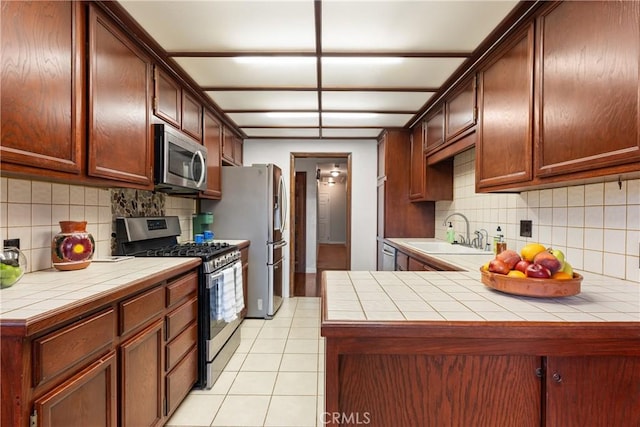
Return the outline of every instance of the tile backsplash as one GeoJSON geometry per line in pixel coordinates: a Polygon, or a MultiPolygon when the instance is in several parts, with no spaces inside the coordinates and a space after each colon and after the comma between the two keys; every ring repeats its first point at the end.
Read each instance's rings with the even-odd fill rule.
{"type": "Polygon", "coordinates": [[[28,272],[51,268],[51,238],[60,231],[58,222],[65,220],[87,220],[87,232],[92,234],[96,242],[95,258],[112,255],[112,237],[115,216],[136,216],[175,215],[179,217],[182,231],[180,241],[191,240],[191,217],[196,208],[194,199],[168,196],[167,194],[140,190],[116,188],[108,189],[1,177],[0,182],[0,239],[19,238],[21,249],[27,258],[28,272]]]}
{"type": "MultiPolygon", "coordinates": [[[[487,229],[491,241],[499,225],[503,231],[508,247],[518,250],[528,242],[536,242],[562,250],[571,264],[575,269],[633,281],[640,282],[640,179],[617,182],[606,182],[530,191],[512,194],[475,194],[475,150],[471,149],[456,156],[454,160],[454,200],[436,202],[436,237],[446,240],[446,226],[442,224],[449,213],[458,212],[463,214],[469,219],[472,238],[474,230],[487,229]],[[520,219],[533,221],[532,238],[520,237],[520,219]]],[[[456,216],[451,218],[457,235],[466,233],[465,221],[456,216]]]]}

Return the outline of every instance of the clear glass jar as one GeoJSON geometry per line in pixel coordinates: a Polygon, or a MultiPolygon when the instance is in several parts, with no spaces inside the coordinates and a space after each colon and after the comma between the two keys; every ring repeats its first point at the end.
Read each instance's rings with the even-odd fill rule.
{"type": "Polygon", "coordinates": [[[17,247],[3,247],[3,250],[0,254],[0,288],[6,288],[12,286],[20,280],[24,274],[27,268],[27,261],[25,256],[17,247]]]}

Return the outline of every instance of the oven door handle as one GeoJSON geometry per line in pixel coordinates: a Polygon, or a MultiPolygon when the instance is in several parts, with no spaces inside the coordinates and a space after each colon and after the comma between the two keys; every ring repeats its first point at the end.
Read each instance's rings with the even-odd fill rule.
{"type": "Polygon", "coordinates": [[[206,276],[208,276],[207,279],[206,288],[209,289],[213,288],[214,285],[213,284],[217,279],[223,276],[223,271],[220,271],[220,272],[209,275],[206,276]]]}

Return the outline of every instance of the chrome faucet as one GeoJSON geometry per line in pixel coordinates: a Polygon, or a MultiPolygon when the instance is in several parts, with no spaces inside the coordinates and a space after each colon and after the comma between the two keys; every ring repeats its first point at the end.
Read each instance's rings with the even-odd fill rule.
{"type": "MultiPolygon", "coordinates": [[[[484,232],[484,234],[486,237],[484,240],[485,244],[484,246],[484,250],[489,251],[491,248],[489,241],[488,231],[485,229],[483,228],[478,231],[480,232],[484,232]]],[[[480,240],[480,242],[479,249],[483,249],[482,240],[483,240],[481,235],[480,240]]]]}
{"type": "Polygon", "coordinates": [[[466,216],[460,213],[456,212],[454,212],[446,217],[443,223],[444,226],[446,226],[449,219],[453,216],[459,216],[463,218],[466,224],[466,238],[463,238],[461,244],[465,245],[469,245],[471,244],[470,231],[470,226],[469,221],[466,216]]]}

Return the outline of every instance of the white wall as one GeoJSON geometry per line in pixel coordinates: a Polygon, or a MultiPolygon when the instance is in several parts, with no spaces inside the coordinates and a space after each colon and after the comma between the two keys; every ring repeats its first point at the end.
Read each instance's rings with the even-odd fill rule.
{"type": "MultiPolygon", "coordinates": [[[[622,181],[620,187],[616,181],[529,191],[513,194],[475,194],[475,149],[470,149],[456,156],[454,160],[454,200],[436,202],[436,238],[446,239],[446,227],[442,223],[448,214],[459,211],[469,219],[472,238],[474,230],[485,228],[491,237],[496,234],[496,227],[500,225],[509,248],[519,250],[528,242],[536,242],[562,250],[570,264],[576,269],[632,281],[640,282],[639,256],[640,234],[640,179],[622,181]],[[533,221],[532,238],[519,237],[519,221],[527,219],[533,221]]],[[[466,233],[464,221],[456,216],[451,219],[457,235],[466,233]]]]}
{"type": "MultiPolygon", "coordinates": [[[[377,140],[253,140],[249,139],[244,141],[243,161],[246,166],[255,163],[274,163],[282,169],[286,184],[290,191],[290,157],[291,153],[352,153],[351,238],[351,270],[376,270],[376,253],[377,199],[376,184],[377,140]]],[[[285,288],[288,292],[289,262],[289,254],[287,250],[285,273],[286,279],[285,288]]],[[[315,233],[315,224],[308,223],[308,231],[315,233]]],[[[308,175],[308,181],[315,183],[315,175],[308,175]]],[[[287,241],[289,240],[289,229],[285,234],[287,241]]]]}

